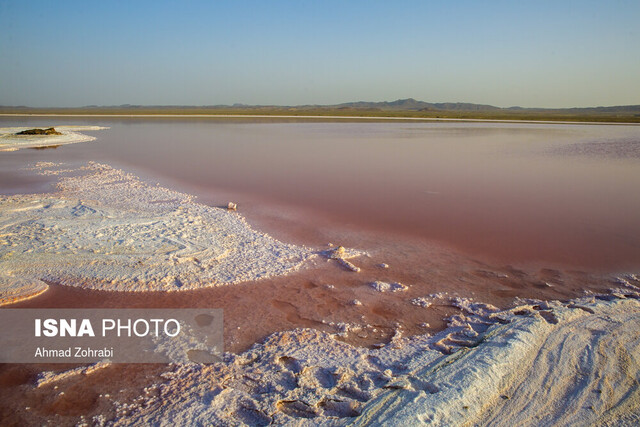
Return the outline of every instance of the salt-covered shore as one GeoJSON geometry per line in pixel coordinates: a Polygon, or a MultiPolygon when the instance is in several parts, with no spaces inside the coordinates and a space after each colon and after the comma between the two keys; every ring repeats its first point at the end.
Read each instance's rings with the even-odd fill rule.
{"type": "MultiPolygon", "coordinates": [[[[396,337],[384,347],[377,349],[355,347],[337,340],[336,336],[310,329],[275,333],[242,355],[227,354],[226,361],[210,365],[174,365],[162,382],[150,385],[134,403],[116,402],[117,414],[112,425],[148,424],[161,425],[269,425],[413,425],[425,423],[436,425],[631,425],[640,421],[640,294],[637,287],[640,283],[635,277],[625,287],[605,296],[585,297],[562,303],[530,300],[508,310],[498,310],[491,306],[454,298],[452,303],[464,309],[465,314],[451,317],[449,328],[433,336],[396,337]]],[[[93,422],[107,421],[98,415],[93,422]]]]}
{"type": "Polygon", "coordinates": [[[0,196],[0,305],[31,297],[46,289],[45,281],[100,290],[125,291],[182,290],[235,283],[286,274],[297,269],[316,254],[311,249],[283,243],[252,229],[240,214],[196,203],[192,196],[142,182],[137,177],[103,164],[91,163],[79,169],[68,169],[63,165],[40,163],[34,168],[44,174],[73,174],[60,179],[57,193],[0,196]]]}
{"type": "Polygon", "coordinates": [[[82,131],[93,131],[106,129],[108,128],[97,126],[59,126],[55,128],[62,135],[16,135],[16,133],[29,129],[28,127],[8,127],[0,128],[0,151],[14,151],[25,148],[40,148],[92,141],[97,138],[80,133],[82,131]]]}

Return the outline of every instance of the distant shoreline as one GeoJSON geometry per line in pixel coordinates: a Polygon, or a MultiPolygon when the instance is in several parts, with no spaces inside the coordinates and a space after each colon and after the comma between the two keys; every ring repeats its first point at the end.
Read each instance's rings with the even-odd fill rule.
{"type": "Polygon", "coordinates": [[[108,118],[209,118],[213,119],[220,118],[274,119],[326,120],[335,121],[418,121],[441,122],[474,122],[552,124],[597,124],[620,125],[640,125],[640,122],[606,121],[557,120],[549,119],[530,119],[524,118],[518,119],[463,118],[441,117],[382,116],[334,115],[301,115],[257,114],[147,114],[129,114],[77,113],[0,113],[0,117],[85,117],[108,118]]]}
{"type": "Polygon", "coordinates": [[[618,123],[640,123],[640,105],[631,105],[559,108],[497,107],[492,105],[454,102],[432,103],[409,98],[392,101],[370,102],[362,101],[328,105],[248,105],[244,104],[224,105],[136,105],[128,104],[104,106],[90,105],[79,107],[62,107],[56,106],[40,107],[0,105],[0,115],[55,115],[110,117],[177,117],[266,118],[348,120],[396,120],[517,122],[618,123]]]}

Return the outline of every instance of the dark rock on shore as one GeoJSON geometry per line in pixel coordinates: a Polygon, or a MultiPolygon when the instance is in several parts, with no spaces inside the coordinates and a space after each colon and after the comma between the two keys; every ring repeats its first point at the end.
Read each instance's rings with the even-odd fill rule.
{"type": "Polygon", "coordinates": [[[38,128],[26,130],[16,133],[16,135],[62,135],[62,133],[55,130],[55,128],[51,127],[52,128],[42,129],[38,129],[38,128]]]}

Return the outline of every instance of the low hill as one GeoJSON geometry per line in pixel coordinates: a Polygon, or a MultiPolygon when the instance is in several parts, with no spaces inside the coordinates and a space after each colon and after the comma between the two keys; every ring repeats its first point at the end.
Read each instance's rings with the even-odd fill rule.
{"type": "Polygon", "coordinates": [[[412,118],[449,119],[523,120],[640,123],[640,105],[584,107],[576,108],[526,108],[517,106],[505,108],[482,104],[454,102],[432,103],[408,98],[394,101],[371,102],[361,101],[330,105],[305,105],[291,106],[234,104],[230,105],[182,106],[155,105],[150,106],[125,104],[117,106],[98,106],[94,105],[74,108],[34,108],[22,106],[0,106],[0,114],[125,115],[255,115],[278,116],[338,116],[412,118]]]}

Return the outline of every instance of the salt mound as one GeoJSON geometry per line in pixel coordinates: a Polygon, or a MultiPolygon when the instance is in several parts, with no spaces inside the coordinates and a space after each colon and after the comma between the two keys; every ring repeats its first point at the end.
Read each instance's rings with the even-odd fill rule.
{"type": "Polygon", "coordinates": [[[290,425],[414,425],[427,423],[437,425],[536,425],[613,423],[638,419],[640,400],[637,384],[640,379],[640,306],[638,293],[628,293],[629,298],[585,298],[569,302],[533,303],[498,312],[469,306],[476,314],[468,312],[466,325],[461,322],[432,337],[425,335],[395,340],[379,349],[355,348],[326,333],[307,329],[276,333],[241,355],[227,354],[224,362],[208,365],[176,365],[164,375],[165,381],[151,386],[132,404],[114,404],[121,409],[113,421],[114,425],[175,423],[181,425],[217,424],[222,426],[246,424],[253,425],[283,424],[290,425]],[[448,338],[454,353],[441,350],[436,344],[448,338]]]}
{"type": "MultiPolygon", "coordinates": [[[[157,186],[147,185],[134,176],[102,164],[91,163],[77,171],[86,175],[62,178],[58,183],[58,193],[9,196],[0,196],[0,269],[4,274],[0,280],[0,303],[18,299],[20,287],[25,297],[34,293],[32,284],[46,286],[39,280],[48,280],[67,285],[103,290],[126,291],[183,290],[207,286],[224,285],[285,274],[298,268],[313,255],[313,251],[303,247],[285,244],[252,229],[239,214],[195,203],[192,196],[157,186]]],[[[46,172],[59,165],[44,163],[38,166],[46,172]]]]}
{"type": "Polygon", "coordinates": [[[62,135],[16,135],[16,133],[31,129],[27,127],[10,127],[0,128],[0,151],[15,151],[24,148],[33,148],[55,146],[83,142],[92,141],[97,138],[79,133],[81,131],[91,131],[107,129],[106,127],[94,126],[56,126],[56,130],[62,135]]]}

